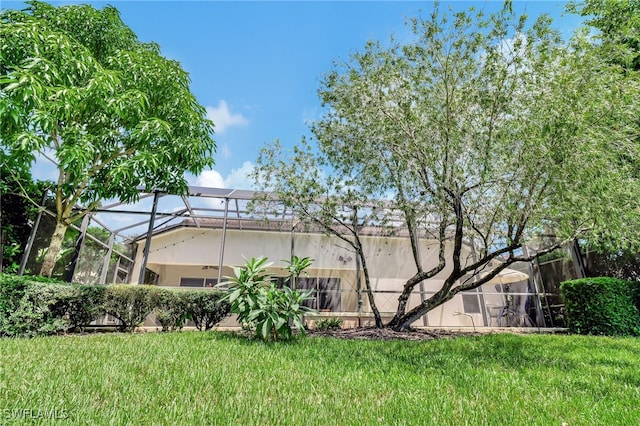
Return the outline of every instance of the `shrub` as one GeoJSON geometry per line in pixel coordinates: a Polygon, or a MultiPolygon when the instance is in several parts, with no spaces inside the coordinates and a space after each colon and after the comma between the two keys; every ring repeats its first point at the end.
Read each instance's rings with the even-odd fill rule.
{"type": "Polygon", "coordinates": [[[63,283],[57,280],[36,276],[20,276],[8,274],[0,274],[0,322],[4,315],[7,315],[16,310],[26,290],[26,288],[35,283],[63,283]]]}
{"type": "Polygon", "coordinates": [[[640,281],[630,281],[630,283],[632,287],[634,304],[640,313],[640,281]]]}
{"type": "Polygon", "coordinates": [[[230,305],[228,301],[224,299],[225,294],[217,290],[185,290],[175,292],[183,302],[186,307],[187,318],[192,320],[198,330],[209,330],[227,316],[230,312],[230,305]]]}
{"type": "Polygon", "coordinates": [[[640,315],[637,307],[634,302],[637,292],[637,284],[613,278],[602,277],[598,278],[587,278],[570,281],[566,281],[561,284],[561,290],[564,298],[567,322],[570,331],[581,334],[612,335],[640,335],[640,315]]]}
{"type": "Polygon", "coordinates": [[[160,322],[163,331],[176,330],[181,330],[188,316],[188,304],[186,299],[175,290],[163,289],[160,288],[156,299],[155,313],[156,319],[160,322]]]}
{"type": "Polygon", "coordinates": [[[9,321],[9,318],[12,313],[16,311],[25,292],[30,283],[27,279],[27,277],[4,274],[0,274],[0,335],[15,335],[11,330],[12,327],[9,321]]]}
{"type": "Polygon", "coordinates": [[[255,330],[256,335],[264,339],[283,339],[287,340],[293,337],[293,326],[303,333],[305,331],[303,322],[304,314],[313,310],[303,306],[303,302],[309,299],[312,289],[301,292],[285,286],[282,290],[277,289],[266,271],[269,264],[264,256],[246,261],[244,268],[234,268],[235,277],[229,277],[229,281],[218,285],[230,285],[225,299],[231,303],[231,312],[238,314],[238,320],[243,327],[255,330]]]}
{"type": "Polygon", "coordinates": [[[83,299],[80,295],[80,288],[57,280],[42,277],[18,276],[3,274],[0,277],[0,335],[9,336],[20,336],[24,337],[53,334],[66,331],[79,324],[82,319],[76,314],[84,309],[83,299]]]}
{"type": "Polygon", "coordinates": [[[16,310],[10,317],[10,321],[17,336],[33,337],[32,336],[56,334],[61,332],[65,332],[71,328],[71,323],[65,314],[68,301],[74,297],[76,290],[68,285],[40,283],[35,283],[27,286],[16,310]]]}
{"type": "Polygon", "coordinates": [[[135,327],[142,323],[153,310],[157,303],[160,291],[157,287],[146,285],[110,285],[105,289],[103,306],[104,312],[114,317],[120,321],[119,327],[121,331],[133,331],[135,327]]]}
{"type": "Polygon", "coordinates": [[[66,305],[66,310],[72,329],[77,329],[81,330],[95,320],[99,315],[103,313],[103,306],[105,294],[107,287],[102,285],[74,285],[75,291],[74,295],[68,301],[66,305]]]}
{"type": "Polygon", "coordinates": [[[341,328],[343,322],[342,319],[338,318],[326,318],[319,320],[316,324],[316,329],[321,330],[337,329],[341,328]]]}

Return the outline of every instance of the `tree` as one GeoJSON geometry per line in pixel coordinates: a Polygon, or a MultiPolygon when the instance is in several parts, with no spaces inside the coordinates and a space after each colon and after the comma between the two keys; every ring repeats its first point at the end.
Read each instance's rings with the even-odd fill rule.
{"type": "Polygon", "coordinates": [[[139,42],[132,31],[122,22],[116,9],[110,6],[97,10],[89,6],[66,6],[57,8],[42,2],[30,1],[26,11],[3,11],[1,15],[0,37],[3,41],[0,51],[0,124],[3,130],[0,141],[7,155],[33,162],[36,154],[52,156],[57,161],[58,177],[54,187],[57,223],[40,273],[50,276],[68,225],[95,209],[103,199],[118,198],[126,202],[136,201],[141,187],[146,191],[157,189],[178,194],[186,192],[185,172],[198,173],[213,164],[212,154],[216,143],[212,140],[213,126],[189,89],[189,78],[178,62],[161,57],[158,45],[139,42]]]}
{"type": "Polygon", "coordinates": [[[596,38],[599,43],[598,47],[602,54],[610,61],[621,66],[626,72],[640,71],[640,0],[587,0],[579,3],[574,1],[569,4],[567,8],[569,12],[576,13],[588,18],[586,23],[597,31],[596,38]]]}
{"type": "Polygon", "coordinates": [[[278,140],[260,150],[253,175],[256,185],[268,190],[257,194],[250,207],[256,210],[263,209],[267,215],[277,215],[288,209],[293,211],[296,216],[317,226],[327,235],[335,237],[353,249],[357,257],[364,276],[365,291],[373,314],[376,327],[382,327],[383,323],[373,294],[366,255],[358,231],[377,217],[366,213],[372,213],[374,204],[366,198],[370,193],[365,191],[361,192],[352,190],[353,182],[343,175],[325,175],[321,169],[327,164],[324,157],[315,155],[311,146],[303,139],[302,143],[295,148],[294,155],[290,158],[286,157],[278,140]],[[366,207],[358,214],[358,205],[366,207]],[[272,193],[278,194],[274,204],[272,193]]]}
{"type": "Polygon", "coordinates": [[[324,77],[319,94],[327,113],[311,127],[318,150],[296,147],[287,159],[276,144],[265,147],[258,165],[256,180],[303,216],[331,228],[340,217],[317,214],[326,210],[336,212],[338,203],[361,211],[374,198],[385,202],[370,208],[378,223],[403,221],[411,242],[415,271],[403,286],[395,315],[387,326],[401,331],[426,313],[464,291],[481,286],[511,264],[551,252],[574,238],[608,238],[627,245],[638,244],[635,230],[639,222],[636,178],[622,157],[638,159],[633,140],[638,103],[638,81],[625,79],[595,52],[587,39],[579,33],[569,44],[562,41],[545,15],[529,25],[526,16],[516,16],[508,7],[487,17],[481,12],[441,14],[437,6],[427,19],[410,19],[413,38],[402,45],[392,40],[388,48],[375,41],[334,68],[324,77]],[[410,310],[407,306],[409,297],[418,284],[437,275],[445,281],[439,290],[410,310]],[[437,241],[439,260],[436,265],[423,265],[417,249],[424,234],[437,241]],[[462,255],[464,245],[472,247],[475,257],[467,260],[462,255]],[[275,170],[285,164],[304,164],[304,168],[289,167],[284,174],[275,170]],[[552,232],[554,238],[540,238],[552,232]]]}
{"type": "MultiPolygon", "coordinates": [[[[637,80],[640,69],[640,1],[636,0],[617,1],[613,0],[588,0],[583,2],[571,2],[567,7],[568,11],[579,14],[587,18],[586,23],[593,34],[592,39],[593,47],[603,60],[608,62],[617,67],[620,73],[632,81],[637,80]]],[[[601,240],[593,240],[588,242],[586,249],[587,276],[607,276],[636,281],[640,267],[640,260],[634,247],[619,247],[615,241],[601,240]]],[[[628,158],[623,155],[622,160],[629,162],[628,166],[640,173],[640,168],[632,156],[628,158]]],[[[636,145],[640,141],[636,134],[636,145]]]]}

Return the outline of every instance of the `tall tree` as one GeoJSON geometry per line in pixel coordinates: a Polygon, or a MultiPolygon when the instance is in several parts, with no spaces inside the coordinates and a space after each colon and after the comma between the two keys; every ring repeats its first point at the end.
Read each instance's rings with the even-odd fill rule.
{"type": "Polygon", "coordinates": [[[587,17],[586,23],[597,31],[595,36],[599,43],[597,46],[602,54],[610,61],[621,66],[626,71],[640,71],[640,0],[587,0],[582,2],[573,1],[567,5],[568,11],[587,17]]]}
{"type": "MultiPolygon", "coordinates": [[[[636,179],[620,153],[637,161],[637,150],[632,142],[636,127],[633,119],[638,109],[638,81],[624,80],[609,64],[592,51],[589,41],[580,36],[565,44],[544,15],[529,25],[526,16],[517,16],[508,8],[489,16],[479,12],[441,14],[437,6],[428,18],[409,21],[414,37],[402,45],[392,40],[389,48],[373,41],[343,64],[338,62],[324,78],[319,93],[327,113],[311,127],[317,143],[316,162],[306,161],[297,147],[288,163],[303,161],[305,173],[273,174],[273,162],[260,162],[257,179],[291,205],[310,205],[308,198],[295,199],[304,189],[291,192],[281,188],[316,188],[318,179],[332,186],[325,192],[329,201],[347,189],[362,199],[385,198],[390,221],[403,220],[412,245],[415,270],[402,289],[395,315],[388,325],[397,330],[406,329],[417,319],[460,293],[486,283],[510,264],[550,252],[573,238],[606,237],[630,245],[638,242],[633,230],[640,222],[636,179]],[[408,308],[409,297],[419,283],[436,276],[444,281],[440,289],[416,306],[408,308]],[[439,260],[435,265],[423,265],[417,249],[422,234],[437,240],[439,260]],[[472,248],[476,258],[463,258],[464,245],[472,248]],[[540,235],[552,229],[555,239],[542,241],[540,235]],[[522,249],[528,243],[533,250],[522,249]],[[321,166],[312,173],[314,164],[321,166]]],[[[279,155],[272,145],[265,147],[268,155],[279,155]]]]}
{"type": "Polygon", "coordinates": [[[30,1],[25,11],[4,10],[0,16],[0,90],[0,124],[3,129],[0,142],[7,156],[33,160],[37,154],[52,156],[57,163],[58,175],[54,188],[56,203],[57,224],[41,270],[42,275],[51,275],[65,233],[69,225],[97,207],[103,199],[116,197],[126,202],[137,200],[140,186],[147,191],[158,189],[178,194],[186,190],[185,172],[198,173],[205,167],[212,166],[215,143],[212,138],[213,126],[189,88],[190,79],[178,62],[164,58],[156,44],[142,43],[122,21],[117,10],[109,5],[98,11],[90,6],[66,6],[57,8],[42,2],[30,1]]]}
{"type": "MultiPolygon", "coordinates": [[[[617,67],[620,73],[630,80],[631,84],[638,79],[638,72],[640,72],[640,0],[587,0],[582,2],[573,1],[567,5],[567,11],[581,15],[586,18],[586,29],[592,34],[591,38],[595,51],[606,61],[617,67]]],[[[633,280],[637,278],[640,267],[640,262],[635,247],[619,247],[614,240],[590,240],[586,249],[587,267],[585,272],[591,276],[614,276],[618,278],[633,280]]],[[[635,169],[640,176],[640,165],[635,162],[635,158],[622,153],[621,161],[627,161],[630,168],[635,169]]],[[[636,143],[640,142],[640,134],[636,133],[636,143]]],[[[636,121],[640,123],[640,116],[636,121]]]]}

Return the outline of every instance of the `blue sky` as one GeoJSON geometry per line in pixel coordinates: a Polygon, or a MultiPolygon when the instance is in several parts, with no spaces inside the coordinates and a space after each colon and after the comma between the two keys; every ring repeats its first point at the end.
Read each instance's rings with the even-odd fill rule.
{"type": "MultiPolygon", "coordinates": [[[[407,17],[430,11],[434,5],[432,1],[359,1],[349,2],[327,1],[257,1],[154,1],[60,2],[50,1],[55,5],[75,3],[89,3],[98,8],[110,3],[120,11],[122,20],[144,41],[158,42],[164,55],[180,62],[192,78],[192,90],[216,124],[215,139],[218,145],[215,169],[197,177],[190,177],[190,183],[205,186],[250,189],[250,181],[243,176],[254,161],[261,146],[277,138],[285,145],[292,145],[308,132],[308,121],[320,118],[322,113],[317,93],[322,75],[331,69],[333,60],[348,58],[349,54],[360,50],[370,38],[386,42],[392,34],[399,38],[407,32],[404,23],[407,17]]],[[[535,18],[541,13],[551,14],[558,29],[568,36],[579,23],[579,18],[572,15],[562,17],[565,1],[514,1],[514,9],[535,18]]],[[[480,2],[457,2],[441,2],[442,8],[464,9],[472,5],[492,10],[502,7],[502,1],[480,2]]],[[[38,178],[52,178],[51,170],[41,164],[34,172],[38,178]]],[[[18,9],[24,7],[22,2],[0,0],[2,9],[18,9]]]]}

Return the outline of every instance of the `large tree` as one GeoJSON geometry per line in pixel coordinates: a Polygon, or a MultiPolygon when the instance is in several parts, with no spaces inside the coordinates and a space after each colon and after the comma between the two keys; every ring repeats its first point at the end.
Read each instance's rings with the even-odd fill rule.
{"type": "Polygon", "coordinates": [[[25,11],[6,10],[0,14],[0,124],[2,128],[0,142],[7,156],[32,161],[39,155],[54,158],[59,174],[54,184],[57,224],[40,273],[50,276],[68,225],[96,208],[101,200],[116,197],[126,202],[137,200],[140,186],[147,191],[156,189],[179,194],[186,190],[185,172],[198,173],[204,168],[213,165],[213,123],[206,119],[206,112],[191,92],[189,78],[178,62],[164,58],[156,44],[142,43],[122,21],[117,10],[109,5],[99,11],[89,6],[66,6],[57,8],[42,2],[30,1],[25,11]]]}
{"type": "Polygon", "coordinates": [[[587,18],[586,24],[597,30],[595,38],[598,42],[597,46],[601,54],[610,61],[622,67],[625,72],[640,71],[640,0],[587,0],[585,1],[573,1],[567,5],[568,11],[580,14],[587,18]]]}
{"type": "Polygon", "coordinates": [[[569,43],[563,42],[545,15],[530,24],[525,16],[517,16],[508,8],[489,16],[479,12],[441,14],[436,6],[428,18],[409,21],[414,34],[404,43],[391,42],[388,47],[373,41],[345,62],[338,62],[324,78],[319,94],[327,112],[312,128],[318,150],[296,148],[287,158],[275,144],[266,147],[261,158],[281,158],[281,163],[260,160],[256,179],[304,217],[314,220],[336,219],[308,206],[319,204],[333,208],[345,200],[345,191],[359,193],[358,200],[385,199],[385,207],[372,209],[381,224],[380,214],[387,214],[387,222],[397,224],[400,217],[412,244],[415,270],[402,289],[395,315],[388,325],[397,330],[406,329],[418,318],[460,293],[486,283],[513,262],[528,260],[556,249],[574,238],[603,238],[629,245],[637,243],[637,227],[640,222],[636,180],[627,160],[638,161],[633,138],[637,130],[634,119],[638,109],[638,81],[624,78],[596,53],[587,39],[579,34],[569,43]],[[439,290],[409,310],[408,298],[420,283],[437,275],[445,281],[439,290]],[[424,266],[419,255],[420,240],[426,236],[438,242],[439,263],[424,266]],[[463,258],[464,245],[473,247],[474,259],[463,258]],[[283,164],[299,164],[283,173],[273,169],[283,164]],[[324,198],[295,198],[307,190],[324,198]],[[540,237],[552,233],[553,239],[540,237]]]}
{"type": "MultiPolygon", "coordinates": [[[[637,80],[640,69],[640,0],[587,0],[585,1],[573,1],[567,5],[568,11],[579,14],[586,18],[585,22],[590,33],[594,49],[604,60],[616,66],[621,74],[633,81],[637,80]]],[[[628,248],[618,246],[615,241],[601,240],[590,241],[586,251],[586,273],[591,276],[614,276],[621,279],[636,280],[640,269],[640,259],[635,247],[628,248]]],[[[635,170],[640,176],[640,166],[631,156],[628,166],[635,170]]],[[[636,143],[640,143],[640,134],[636,134],[636,143]]],[[[636,119],[640,124],[640,116],[636,119]]]]}

